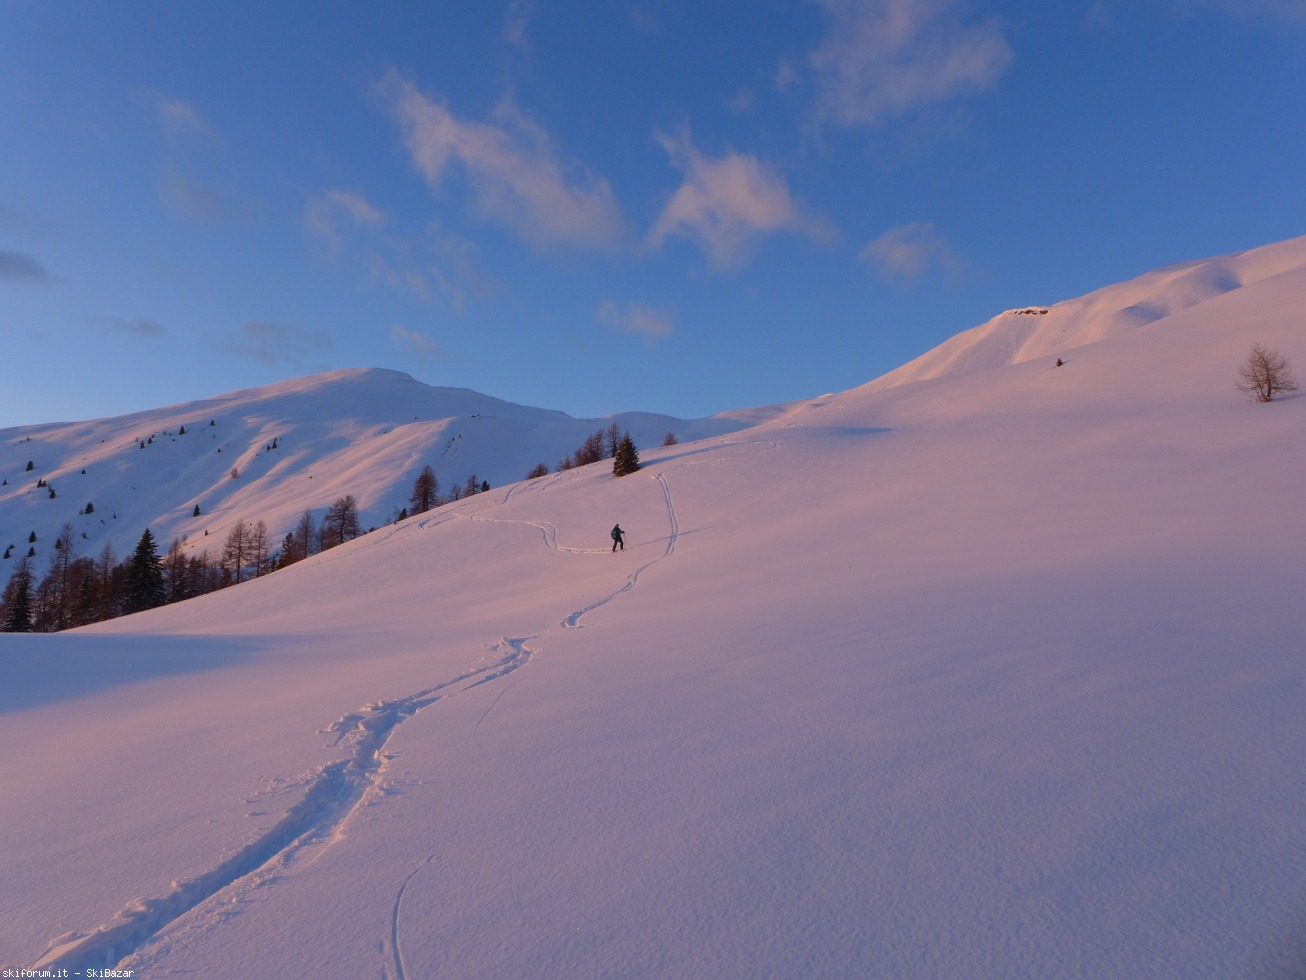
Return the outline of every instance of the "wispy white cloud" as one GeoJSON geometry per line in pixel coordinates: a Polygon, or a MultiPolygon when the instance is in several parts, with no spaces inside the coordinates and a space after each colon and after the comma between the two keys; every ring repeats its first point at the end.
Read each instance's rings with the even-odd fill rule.
{"type": "Polygon", "coordinates": [[[936,230],[932,223],[913,222],[893,228],[869,243],[859,253],[859,259],[884,279],[906,283],[917,279],[936,266],[951,275],[960,275],[963,265],[959,255],[944,236],[936,230]]]}
{"type": "Polygon", "coordinates": [[[536,5],[535,0],[509,0],[505,25],[505,38],[508,44],[521,49],[527,47],[526,30],[536,14],[536,5]]]}
{"type": "Polygon", "coordinates": [[[336,252],[342,248],[345,232],[340,225],[344,222],[351,228],[377,228],[385,223],[386,215],[360,194],[346,191],[331,190],[310,200],[306,206],[304,220],[306,231],[325,242],[336,252]]]}
{"type": "Polygon", "coordinates": [[[763,235],[790,232],[823,238],[832,232],[829,223],[807,213],[795,200],[784,179],[753,156],[731,152],[717,158],[708,158],[697,150],[687,132],[675,137],[662,135],[657,138],[676,167],[684,172],[684,179],[649,232],[648,241],[657,248],[671,235],[683,235],[695,241],[705,252],[714,268],[725,269],[741,264],[753,242],[763,235]]]}
{"type": "Polygon", "coordinates": [[[24,253],[0,250],[0,281],[13,283],[46,284],[51,281],[51,276],[44,266],[34,258],[24,253]]]}
{"type": "Polygon", "coordinates": [[[158,192],[161,201],[178,214],[205,225],[234,221],[247,222],[255,208],[243,201],[237,173],[226,157],[220,135],[213,125],[189,102],[164,94],[152,96],[154,111],[166,145],[159,171],[158,192]]]}
{"type": "Polygon", "coordinates": [[[652,338],[667,337],[672,331],[671,317],[665,312],[653,309],[642,304],[631,302],[623,304],[610,300],[602,304],[596,315],[597,320],[607,328],[621,332],[637,334],[652,338]]]}
{"type": "Polygon", "coordinates": [[[189,102],[159,93],[154,100],[156,114],[167,135],[175,139],[196,138],[211,139],[216,133],[211,126],[189,102]]]}
{"type": "Polygon", "coordinates": [[[298,369],[319,367],[316,359],[333,348],[331,337],[325,330],[308,328],[298,325],[261,321],[250,321],[219,339],[218,347],[223,352],[251,359],[272,367],[287,367],[298,369]]]}
{"type": "Polygon", "coordinates": [[[119,333],[124,333],[147,338],[159,338],[166,335],[165,329],[155,321],[141,318],[133,320],[115,316],[104,315],[95,318],[94,323],[99,327],[119,333]]]}
{"type": "Polygon", "coordinates": [[[399,325],[393,325],[390,334],[391,345],[399,352],[423,360],[434,358],[444,358],[448,355],[428,337],[420,333],[409,330],[399,325]]]}
{"type": "Polygon", "coordinates": [[[845,127],[872,126],[910,111],[991,87],[1009,66],[1013,54],[996,22],[968,23],[963,19],[958,0],[814,0],[826,14],[826,36],[809,58],[818,86],[818,119],[845,127]]]}
{"type": "Polygon", "coordinates": [[[377,85],[377,90],[400,127],[414,165],[434,189],[441,186],[455,163],[461,166],[469,181],[476,206],[487,219],[506,226],[534,247],[545,249],[561,246],[604,250],[616,244],[622,229],[621,211],[607,181],[577,163],[564,160],[547,131],[521,113],[509,97],[498,106],[491,121],[462,120],[453,114],[443,102],[429,97],[391,69],[377,85]]]}

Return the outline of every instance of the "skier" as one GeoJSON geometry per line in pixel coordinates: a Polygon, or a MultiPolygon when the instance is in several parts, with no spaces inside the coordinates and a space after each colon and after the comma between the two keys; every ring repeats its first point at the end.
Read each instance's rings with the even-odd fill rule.
{"type": "Polygon", "coordinates": [[[615,552],[620,547],[624,552],[624,542],[623,538],[624,532],[617,523],[613,528],[610,534],[613,541],[612,551],[615,552]]]}

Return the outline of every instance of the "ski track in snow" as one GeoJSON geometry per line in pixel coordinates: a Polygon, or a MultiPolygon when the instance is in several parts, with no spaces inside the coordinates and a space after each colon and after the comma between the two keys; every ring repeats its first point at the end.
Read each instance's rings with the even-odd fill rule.
{"type": "Polygon", "coordinates": [[[561,624],[564,629],[581,628],[580,620],[589,613],[611,602],[621,595],[634,588],[643,572],[653,565],[674,553],[679,533],[678,522],[669,486],[663,473],[659,472],[653,477],[659,484],[664,496],[669,528],[666,547],[663,554],[639,566],[629,575],[624,585],[613,592],[580,609],[573,612],[563,619],[561,624]]]}
{"type": "Polygon", "coordinates": [[[389,974],[392,980],[406,980],[407,972],[400,942],[400,919],[404,894],[409,884],[418,873],[434,862],[436,856],[432,855],[427,857],[426,861],[415,869],[405,878],[396,895],[391,915],[390,952],[393,963],[393,972],[389,974]]]}
{"type": "Polygon", "coordinates": [[[533,652],[523,639],[502,639],[495,647],[500,657],[413,695],[368,705],[328,726],[322,734],[337,734],[336,744],[347,743],[353,751],[344,758],[313,770],[304,780],[305,794],[272,829],[235,852],[211,870],[175,884],[163,898],[137,900],[127,905],[108,923],[86,934],[69,934],[55,940],[32,969],[81,971],[119,966],[144,945],[160,937],[164,948],[185,936],[161,937],[162,933],[193,909],[226,891],[224,906],[214,905],[195,927],[222,922],[255,889],[276,881],[288,867],[341,839],[346,824],[359,809],[388,792],[383,776],[390,757],[384,750],[398,725],[430,705],[500,678],[529,662],[533,652]]]}
{"type": "MultiPolygon", "coordinates": [[[[300,781],[306,792],[275,826],[209,870],[185,881],[175,881],[167,896],[133,900],[109,922],[87,933],[71,933],[54,939],[32,970],[83,970],[130,967],[135,953],[152,942],[157,953],[185,942],[189,932],[219,925],[236,913],[256,889],[275,883],[295,862],[312,858],[343,837],[344,827],[355,813],[388,791],[383,777],[390,757],[384,750],[396,728],[405,720],[437,702],[498,679],[527,664],[536,651],[525,644],[536,637],[504,638],[494,646],[500,658],[409,696],[370,704],[343,716],[320,733],[336,735],[333,745],[347,744],[353,751],[346,757],[312,770],[300,781]]],[[[580,619],[633,589],[644,571],[674,553],[680,529],[670,489],[664,473],[652,475],[663,495],[669,528],[664,552],[630,572],[623,586],[563,618],[562,629],[582,628],[580,619]]],[[[391,915],[389,957],[396,980],[407,978],[400,942],[399,919],[405,888],[434,857],[408,875],[397,893],[391,915]]],[[[540,530],[547,548],[574,553],[604,553],[606,549],[573,549],[558,546],[556,528],[547,521],[506,521],[475,514],[455,516],[495,523],[527,524],[540,530]]],[[[508,691],[505,687],[477,720],[477,729],[508,691]]],[[[499,503],[506,503],[525,483],[510,487],[499,503]]],[[[452,517],[423,519],[420,529],[452,517]]]]}

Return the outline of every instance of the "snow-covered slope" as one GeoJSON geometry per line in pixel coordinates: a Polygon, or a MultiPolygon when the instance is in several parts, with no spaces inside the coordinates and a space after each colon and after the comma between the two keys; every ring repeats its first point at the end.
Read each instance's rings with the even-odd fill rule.
{"type": "Polygon", "coordinates": [[[95,556],[108,541],[122,557],[149,526],[163,549],[177,536],[202,549],[205,535],[224,534],[237,521],[264,520],[279,540],[306,508],[320,516],[339,496],[354,494],[364,529],[388,523],[407,504],[417,472],[431,464],[445,492],[474,475],[494,486],[520,480],[539,462],[552,468],[594,431],[615,423],[641,446],[660,445],[668,430],[687,440],[741,429],[766,412],[729,414],[701,420],[684,420],[648,413],[622,413],[596,420],[578,420],[559,412],[521,406],[464,389],[430,387],[396,370],[363,369],[332,372],[111,419],[0,429],[0,549],[14,545],[11,561],[28,554],[30,534],[37,533],[37,572],[65,521],[73,525],[80,553],[95,556]]]}
{"type": "Polygon", "coordinates": [[[865,387],[794,406],[758,427],[644,453],[644,470],[619,480],[595,466],[484,493],[367,536],[253,583],[67,635],[0,637],[0,897],[0,963],[82,969],[111,962],[145,977],[273,974],[408,977],[1300,977],[1306,873],[1306,670],[1302,657],[1306,397],[1254,405],[1233,389],[1235,371],[1254,340],[1306,359],[1306,268],[1270,276],[1080,349],[1059,369],[1047,358],[915,384],[865,387]],[[617,520],[628,530],[628,550],[613,555],[605,531],[617,520]]]}
{"type": "Polygon", "coordinates": [[[1003,312],[986,323],[959,334],[916,359],[874,381],[879,388],[944,376],[953,376],[1046,357],[1067,356],[1070,351],[1154,323],[1228,293],[1306,266],[1306,236],[1234,254],[1164,267],[1130,280],[1048,307],[1024,307],[1003,312]]]}

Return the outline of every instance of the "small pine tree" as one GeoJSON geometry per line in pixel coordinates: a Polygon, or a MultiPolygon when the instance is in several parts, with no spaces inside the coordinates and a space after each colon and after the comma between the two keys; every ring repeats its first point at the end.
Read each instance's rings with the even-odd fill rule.
{"type": "Polygon", "coordinates": [[[0,632],[31,632],[33,628],[32,613],[33,587],[33,577],[27,559],[20,559],[4,591],[3,597],[4,617],[0,625],[0,632]]]}
{"type": "Polygon", "coordinates": [[[527,480],[534,479],[547,475],[549,471],[547,464],[539,463],[527,474],[527,480]]]}
{"type": "Polygon", "coordinates": [[[638,452],[628,431],[626,432],[618,443],[617,450],[613,457],[613,475],[619,477],[635,472],[640,468],[638,452]]]}
{"type": "Polygon", "coordinates": [[[192,517],[197,517],[201,516],[201,509],[199,504],[195,504],[192,514],[192,517]]]}
{"type": "Polygon", "coordinates": [[[34,543],[38,540],[36,532],[34,530],[29,533],[29,544],[34,543]]]}
{"type": "Polygon", "coordinates": [[[93,503],[88,501],[88,502],[85,508],[85,514],[89,515],[94,513],[94,508],[93,503]]]}
{"type": "Polygon", "coordinates": [[[664,437],[662,444],[665,447],[673,446],[678,444],[678,440],[674,432],[668,431],[664,437]]]}
{"type": "Polygon", "coordinates": [[[147,527],[137,544],[132,556],[127,563],[123,586],[123,612],[128,614],[142,611],[164,605],[166,597],[162,565],[152,533],[147,527]]]}
{"type": "Polygon", "coordinates": [[[187,431],[184,424],[180,426],[178,431],[178,435],[185,435],[187,431]]]}

